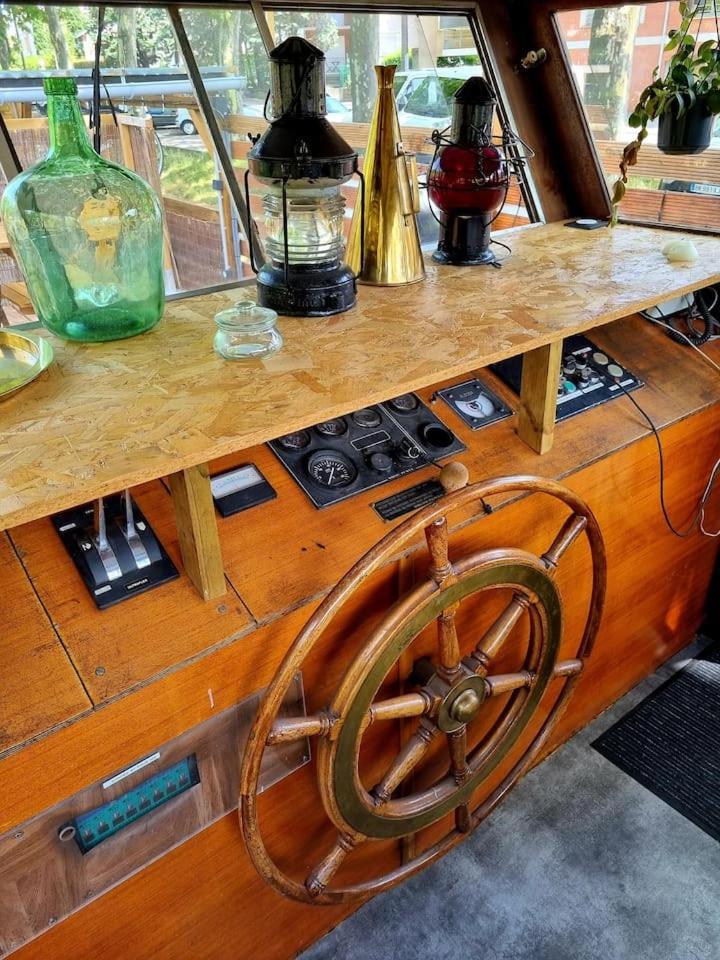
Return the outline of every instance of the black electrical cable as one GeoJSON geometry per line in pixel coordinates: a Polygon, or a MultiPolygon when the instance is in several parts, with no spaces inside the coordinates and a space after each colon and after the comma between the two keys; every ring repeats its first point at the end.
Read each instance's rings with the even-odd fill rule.
{"type": "Polygon", "coordinates": [[[92,76],[93,93],[90,120],[90,126],[93,130],[93,148],[99,155],[101,148],[101,121],[100,110],[101,88],[100,65],[103,32],[105,13],[105,5],[100,5],[98,9],[98,22],[94,53],[94,62],[92,76]]]}
{"type": "Polygon", "coordinates": [[[694,514],[684,530],[677,529],[670,518],[665,499],[665,465],[662,444],[658,429],[650,417],[635,399],[620,382],[616,381],[625,395],[632,403],[651,429],[657,446],[659,461],[659,491],[661,508],[665,522],[672,534],[679,538],[686,538],[701,524],[704,508],[714,487],[716,475],[720,466],[720,460],[716,462],[711,472],[694,514]]]}

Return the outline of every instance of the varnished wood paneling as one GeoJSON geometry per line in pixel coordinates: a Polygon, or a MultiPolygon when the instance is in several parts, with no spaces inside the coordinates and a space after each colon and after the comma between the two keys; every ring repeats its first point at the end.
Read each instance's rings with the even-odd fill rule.
{"type": "Polygon", "coordinates": [[[82,344],[54,341],[56,361],[42,377],[3,404],[3,450],[0,456],[0,527],[8,527],[108,493],[231,453],[281,434],[395,395],[399,392],[419,388],[592,327],[720,279],[720,238],[693,237],[701,256],[693,265],[669,265],[660,251],[666,236],[662,230],[624,226],[614,230],[578,231],[556,224],[515,230],[504,235],[514,254],[498,271],[429,264],[425,283],[393,288],[361,287],[355,309],[329,319],[284,318],[280,325],[286,343],[282,351],[264,361],[229,363],[212,353],[213,315],[231,299],[222,293],[172,302],[158,328],[142,336],[112,343],[82,344]]]}
{"type": "Polygon", "coordinates": [[[139,505],[181,573],[179,578],[103,611],[98,611],[48,518],[12,530],[11,537],[23,556],[31,578],[94,702],[99,703],[232,637],[247,631],[253,623],[236,593],[230,589],[227,596],[211,603],[204,603],[183,571],[169,495],[158,481],[133,491],[139,505]]]}
{"type": "MultiPolygon", "coordinates": [[[[299,906],[272,893],[256,877],[244,854],[235,817],[228,817],[19,952],[20,960],[33,960],[50,955],[59,959],[88,960],[100,953],[111,960],[132,956],[136,960],[159,956],[172,960],[184,960],[189,949],[217,960],[234,960],[243,942],[268,959],[286,960],[343,917],[340,911],[299,906]]],[[[564,724],[564,735],[590,718],[647,672],[649,667],[685,643],[697,625],[716,544],[696,538],[676,542],[663,529],[657,513],[657,457],[649,438],[572,476],[569,484],[593,505],[603,527],[611,560],[608,604],[593,660],[581,682],[564,724]],[[683,579],[677,572],[690,569],[693,574],[683,579]]],[[[669,460],[675,465],[667,490],[671,507],[682,514],[694,501],[714,452],[708,444],[700,460],[689,455],[701,438],[718,430],[719,410],[715,408],[677,424],[663,433],[669,460]]],[[[555,529],[555,512],[543,518],[542,506],[528,498],[479,523],[477,538],[469,528],[454,536],[453,549],[460,552],[477,543],[522,542],[541,545],[555,529]]],[[[309,769],[290,778],[267,795],[272,843],[289,857],[315,835],[314,823],[303,812],[313,786],[309,769]],[[283,832],[279,825],[294,817],[297,829],[283,832]]],[[[162,683],[176,685],[184,674],[194,673],[199,695],[203,676],[223,677],[224,670],[239,671],[243,665],[232,657],[247,641],[237,641],[236,651],[225,649],[162,683]]],[[[587,561],[581,553],[568,556],[561,586],[571,592],[583,587],[587,561]]],[[[568,629],[572,630],[581,614],[571,606],[568,629]]],[[[143,690],[123,702],[149,695],[143,690]]],[[[264,647],[264,656],[274,658],[274,650],[264,647]]],[[[121,703],[104,710],[119,712],[121,703]]]]}
{"type": "Polygon", "coordinates": [[[2,593],[0,605],[0,658],[2,664],[0,676],[0,752],[37,734],[56,724],[66,722],[90,709],[91,703],[60,642],[21,567],[6,535],[0,535],[0,582],[2,593]]]}
{"type": "MultiPolygon", "coordinates": [[[[370,523],[369,495],[321,512],[313,509],[270,453],[263,448],[250,452],[279,491],[279,499],[220,524],[229,577],[253,610],[278,619],[215,650],[199,645],[195,661],[181,664],[193,645],[171,647],[164,676],[0,761],[4,799],[0,812],[1,831],[132,760],[268,682],[285,650],[313,607],[313,602],[293,613],[278,614],[327,588],[389,526],[370,523]]],[[[695,537],[678,542],[663,529],[657,501],[657,454],[646,426],[628,400],[621,398],[557,426],[555,448],[542,461],[543,473],[565,479],[597,512],[610,554],[610,592],[597,649],[561,729],[563,736],[584,723],[689,639],[699,620],[717,543],[695,537]]],[[[234,960],[242,943],[270,958],[287,959],[345,915],[332,910],[299,907],[275,895],[259,881],[243,853],[236,818],[230,817],[181,847],[21,951],[18,957],[89,960],[101,953],[109,960],[184,959],[188,954],[234,960]]],[[[708,470],[720,450],[716,375],[691,352],[671,343],[660,331],[635,318],[592,334],[598,342],[652,384],[635,395],[659,425],[674,422],[663,434],[668,466],[668,502],[679,523],[697,497],[708,470]]],[[[311,769],[294,775],[265,795],[265,811],[273,851],[301,876],[318,858],[328,837],[318,821],[311,769]]],[[[394,594],[398,569],[394,566],[355,605],[306,670],[308,710],[321,708],[369,626],[360,614],[368,604],[376,617],[394,594]]],[[[542,549],[555,532],[558,516],[530,497],[452,535],[452,549],[463,553],[472,546],[527,545],[542,549]]],[[[507,421],[475,434],[461,433],[472,449],[464,458],[474,477],[536,469],[538,462],[514,435],[514,423],[507,421]]],[[[568,555],[559,583],[568,592],[568,644],[580,620],[588,562],[581,551],[568,555]]],[[[61,555],[47,569],[38,563],[49,530],[36,534],[34,569],[37,586],[53,578],[58,610],[77,604],[78,584],[60,591],[61,555]]],[[[160,530],[171,522],[170,495],[153,484],[153,501],[139,501],[160,530]]],[[[140,644],[128,649],[122,668],[137,677],[137,663],[153,668],[140,644]]],[[[468,637],[487,612],[469,610],[458,622],[468,637]]],[[[176,644],[177,620],[152,631],[165,643],[176,644]]],[[[436,411],[454,430],[463,431],[453,414],[440,403],[436,411]]],[[[110,621],[97,614],[85,624],[90,631],[110,621]]],[[[392,863],[392,851],[384,847],[382,864],[392,863]]],[[[120,649],[129,642],[118,633],[113,643],[120,649]]],[[[368,852],[362,852],[360,866],[369,871],[368,852]]],[[[85,643],[99,643],[86,632],[85,643]]]]}

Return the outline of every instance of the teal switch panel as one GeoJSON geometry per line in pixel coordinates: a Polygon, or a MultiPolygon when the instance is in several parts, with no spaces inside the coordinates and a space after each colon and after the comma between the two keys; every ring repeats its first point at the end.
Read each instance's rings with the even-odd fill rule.
{"type": "Polygon", "coordinates": [[[152,776],[136,787],[106,804],[79,815],[62,829],[71,832],[74,828],[74,838],[82,853],[86,853],[134,822],[161,806],[169,800],[185,792],[200,782],[196,758],[193,754],[170,767],[152,776]]]}

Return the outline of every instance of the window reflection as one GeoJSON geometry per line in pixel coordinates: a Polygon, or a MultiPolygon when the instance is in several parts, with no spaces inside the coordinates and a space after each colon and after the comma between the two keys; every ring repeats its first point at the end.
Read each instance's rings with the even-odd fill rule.
{"type": "MultiPolygon", "coordinates": [[[[641,91],[651,82],[653,68],[662,68],[671,55],[664,49],[668,30],[679,27],[680,13],[676,2],[657,2],[641,6],[594,8],[557,14],[557,20],[566,45],[575,81],[583,102],[598,155],[609,184],[616,180],[624,146],[634,139],[636,132],[628,126],[627,119],[641,91]]],[[[649,135],[638,156],[638,164],[630,169],[628,189],[620,209],[620,218],[633,221],[717,229],[720,218],[720,123],[719,119],[710,148],[697,156],[669,156],[657,150],[657,121],[650,124],[649,135]]],[[[699,41],[716,38],[715,20],[711,16],[697,27],[699,41]]]]}

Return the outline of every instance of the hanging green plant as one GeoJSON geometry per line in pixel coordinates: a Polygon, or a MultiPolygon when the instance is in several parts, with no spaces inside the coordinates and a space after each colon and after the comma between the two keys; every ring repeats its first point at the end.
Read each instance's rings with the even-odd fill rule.
{"type": "Polygon", "coordinates": [[[682,20],[679,28],[669,31],[665,51],[673,53],[662,77],[657,66],[653,72],[653,80],[642,92],[628,120],[629,126],[637,130],[636,138],[624,148],[620,165],[620,175],[613,187],[612,198],[613,210],[612,225],[617,222],[619,206],[625,196],[629,167],[636,165],[640,149],[648,134],[648,123],[658,119],[658,149],[668,154],[691,154],[703,152],[710,144],[714,119],[720,112],[720,36],[718,0],[701,0],[693,5],[687,0],[680,0],[679,9],[682,20]],[[695,35],[690,32],[694,21],[708,16],[714,17],[716,37],[698,43],[695,35]]]}

